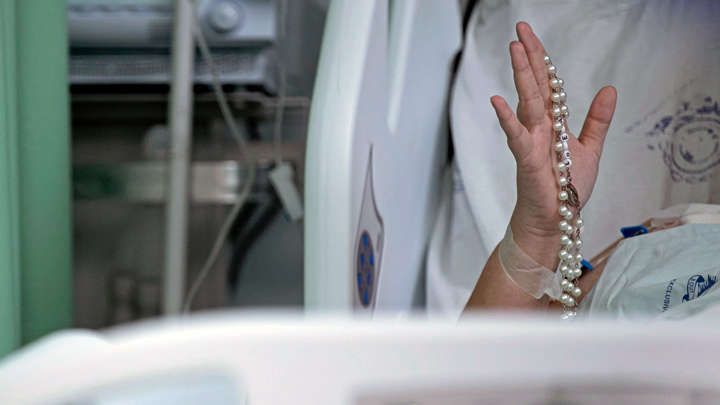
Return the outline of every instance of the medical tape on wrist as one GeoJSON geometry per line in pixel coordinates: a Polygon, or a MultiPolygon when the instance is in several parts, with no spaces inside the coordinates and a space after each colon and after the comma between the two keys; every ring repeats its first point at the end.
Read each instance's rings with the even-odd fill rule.
{"type": "Polygon", "coordinates": [[[553,272],[536,262],[521,250],[519,246],[515,243],[510,226],[508,226],[504,239],[500,243],[498,251],[500,263],[503,270],[510,280],[525,292],[534,298],[539,299],[545,294],[556,301],[562,293],[559,283],[561,277],[559,271],[553,272]]]}

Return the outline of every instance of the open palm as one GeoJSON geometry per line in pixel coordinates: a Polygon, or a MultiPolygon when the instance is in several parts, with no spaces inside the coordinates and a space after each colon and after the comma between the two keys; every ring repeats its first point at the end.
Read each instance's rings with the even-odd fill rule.
{"type": "MultiPolygon", "coordinates": [[[[553,125],[551,89],[544,59],[546,51],[527,23],[521,22],[517,24],[518,41],[513,41],[510,46],[514,80],[519,99],[516,116],[502,97],[494,96],[491,101],[517,163],[517,191],[518,199],[511,224],[536,237],[558,236],[558,223],[560,219],[557,212],[560,203],[557,197],[560,188],[558,184],[557,153],[553,148],[556,141],[553,125]]],[[[614,112],[616,101],[616,90],[611,87],[604,87],[598,93],[592,103],[579,137],[570,136],[568,142],[572,163],[571,171],[573,184],[577,188],[581,204],[585,204],[589,198],[596,180],[604,141],[614,112]]]]}

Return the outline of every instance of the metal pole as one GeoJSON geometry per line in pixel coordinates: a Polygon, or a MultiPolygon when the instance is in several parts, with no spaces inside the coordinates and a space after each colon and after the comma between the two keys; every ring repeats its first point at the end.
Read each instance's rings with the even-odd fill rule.
{"type": "Polygon", "coordinates": [[[163,314],[175,314],[181,311],[185,287],[187,256],[188,208],[189,200],[189,171],[191,151],[193,100],[193,74],[195,55],[193,37],[194,10],[192,0],[176,0],[172,50],[172,78],[168,119],[171,135],[171,154],[169,164],[169,169],[166,215],[166,234],[163,309],[163,314]]]}

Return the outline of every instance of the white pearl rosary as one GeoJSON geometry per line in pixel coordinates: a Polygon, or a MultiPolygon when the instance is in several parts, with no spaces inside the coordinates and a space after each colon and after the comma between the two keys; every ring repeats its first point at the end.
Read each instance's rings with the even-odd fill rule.
{"type": "Polygon", "coordinates": [[[582,293],[581,289],[576,285],[576,281],[582,274],[581,264],[583,257],[580,252],[582,241],[579,237],[584,223],[580,216],[581,206],[577,191],[573,185],[570,170],[572,163],[568,146],[569,135],[566,131],[565,121],[569,116],[569,111],[565,103],[567,96],[563,88],[564,80],[556,76],[556,68],[552,63],[549,56],[545,55],[544,60],[549,77],[549,84],[553,91],[551,98],[553,106],[551,111],[554,120],[553,125],[553,132],[557,140],[554,146],[554,150],[558,156],[558,162],[556,167],[559,173],[558,184],[560,188],[558,195],[561,205],[558,212],[562,219],[557,226],[562,233],[559,239],[561,248],[558,254],[560,261],[558,268],[562,276],[559,283],[563,293],[559,298],[564,310],[562,320],[571,320],[576,317],[577,299],[582,293]],[[576,207],[575,215],[570,207],[576,207]],[[576,216],[575,220],[571,223],[574,216],[576,216]]]}

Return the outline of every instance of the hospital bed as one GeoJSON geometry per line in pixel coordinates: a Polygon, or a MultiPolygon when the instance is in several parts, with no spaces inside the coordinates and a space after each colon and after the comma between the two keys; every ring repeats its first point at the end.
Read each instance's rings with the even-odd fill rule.
{"type": "Polygon", "coordinates": [[[424,273],[425,253],[440,198],[440,183],[447,158],[448,142],[446,110],[453,60],[461,44],[461,14],[459,1],[433,0],[337,0],[330,3],[309,121],[305,179],[305,304],[307,308],[367,312],[377,310],[404,312],[424,305],[424,273]]]}
{"type": "Polygon", "coordinates": [[[719,351],[713,350],[720,336],[720,328],[696,323],[658,324],[647,326],[594,323],[579,328],[565,326],[555,320],[491,318],[470,319],[460,322],[409,320],[402,322],[382,318],[371,321],[308,317],[270,317],[263,315],[218,314],[206,317],[135,325],[102,333],[77,332],[57,334],[0,363],[0,404],[86,405],[279,404],[425,405],[496,404],[708,404],[720,402],[718,378],[719,351]]]}

